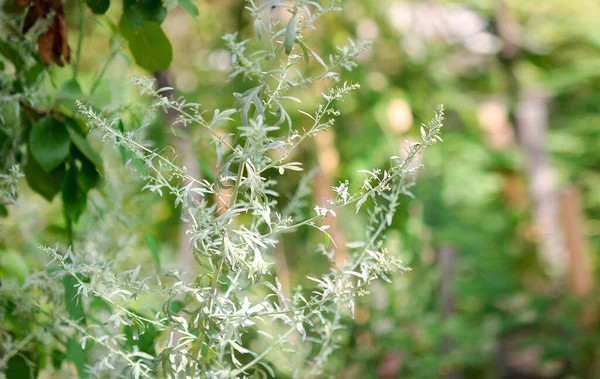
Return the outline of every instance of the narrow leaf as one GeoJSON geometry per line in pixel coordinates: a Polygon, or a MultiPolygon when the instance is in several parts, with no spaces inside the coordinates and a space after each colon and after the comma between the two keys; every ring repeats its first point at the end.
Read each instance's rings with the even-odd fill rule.
{"type": "Polygon", "coordinates": [[[150,251],[151,252],[156,264],[156,267],[157,271],[160,271],[160,252],[158,244],[153,235],[147,232],[146,232],[144,236],[146,244],[150,251]]]}
{"type": "Polygon", "coordinates": [[[284,45],[286,54],[290,54],[291,52],[296,39],[296,30],[297,18],[295,14],[290,20],[286,28],[286,32],[284,45]]]}

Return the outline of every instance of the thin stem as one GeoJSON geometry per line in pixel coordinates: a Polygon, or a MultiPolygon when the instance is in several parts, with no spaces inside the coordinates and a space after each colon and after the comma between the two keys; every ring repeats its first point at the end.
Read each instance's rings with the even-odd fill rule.
{"type": "Polygon", "coordinates": [[[79,3],[79,30],[76,60],[74,66],[73,76],[73,80],[77,79],[80,63],[84,31],[84,19],[85,13],[84,0],[79,0],[78,5],[79,3]]]}
{"type": "Polygon", "coordinates": [[[296,329],[295,327],[292,327],[273,344],[266,349],[254,359],[242,367],[231,372],[230,376],[235,376],[243,372],[249,368],[253,366],[261,360],[272,350],[277,346],[286,340],[296,329]]]}
{"type": "Polygon", "coordinates": [[[34,338],[34,334],[30,333],[23,339],[17,343],[17,345],[3,356],[0,360],[0,369],[6,366],[6,365],[11,358],[20,351],[34,338]]]}

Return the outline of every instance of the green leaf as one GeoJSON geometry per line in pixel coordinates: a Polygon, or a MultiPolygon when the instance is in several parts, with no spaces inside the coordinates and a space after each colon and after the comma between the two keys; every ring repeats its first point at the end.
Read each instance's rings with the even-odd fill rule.
{"type": "Polygon", "coordinates": [[[8,378],[34,378],[37,376],[35,366],[36,365],[30,366],[25,358],[20,354],[16,354],[9,359],[7,363],[6,370],[3,374],[8,378]]]}
{"type": "Polygon", "coordinates": [[[0,40],[0,54],[1,54],[13,63],[17,72],[25,68],[25,62],[17,50],[4,41],[0,40]]]}
{"type": "Polygon", "coordinates": [[[77,179],[79,187],[86,193],[92,188],[96,188],[99,184],[101,178],[93,163],[86,158],[82,156],[79,160],[81,163],[81,167],[77,179]]]}
{"type": "Polygon", "coordinates": [[[40,79],[39,78],[41,74],[46,68],[46,66],[42,63],[36,63],[28,69],[25,73],[25,77],[28,82],[36,83],[35,82],[40,79]]]}
{"type": "Polygon", "coordinates": [[[103,163],[102,158],[99,153],[94,150],[84,136],[83,132],[79,126],[76,121],[70,118],[66,118],[65,123],[69,137],[78,150],[97,168],[101,174],[103,171],[103,163]]]}
{"type": "Polygon", "coordinates": [[[65,353],[57,349],[54,349],[51,354],[52,366],[53,364],[54,369],[60,369],[62,364],[66,357],[65,353]]]}
{"type": "Polygon", "coordinates": [[[74,222],[76,222],[85,209],[87,200],[86,193],[80,186],[78,181],[78,177],[80,174],[75,164],[71,164],[70,168],[67,171],[62,189],[62,196],[65,214],[70,219],[74,222]]]}
{"type": "Polygon", "coordinates": [[[110,0],[86,0],[86,2],[87,6],[91,9],[94,14],[98,14],[100,15],[105,13],[108,9],[110,4],[110,0]]]}
{"type": "Polygon", "coordinates": [[[73,364],[77,372],[78,377],[81,379],[88,378],[88,375],[85,368],[86,360],[86,355],[84,351],[81,346],[75,338],[69,338],[66,348],[66,359],[73,364]]]}
{"type": "Polygon", "coordinates": [[[101,297],[97,296],[94,296],[92,301],[90,303],[90,309],[97,310],[103,310],[110,314],[112,314],[113,311],[111,305],[105,300],[101,297]]]}
{"type": "Polygon", "coordinates": [[[137,64],[148,71],[153,72],[167,69],[172,61],[172,46],[164,32],[158,23],[147,21],[138,30],[131,32],[123,33],[128,42],[130,50],[137,64]]]}
{"type": "Polygon", "coordinates": [[[256,34],[258,39],[261,40],[262,40],[262,23],[260,19],[256,19],[253,25],[255,33],[256,34]]]}
{"type": "Polygon", "coordinates": [[[72,320],[81,320],[84,316],[83,305],[81,302],[77,293],[77,288],[75,287],[78,283],[78,280],[73,275],[68,275],[63,278],[63,284],[65,293],[64,298],[65,305],[69,316],[72,320]]]}
{"type": "Polygon", "coordinates": [[[4,218],[8,216],[8,211],[5,205],[0,204],[0,218],[4,218]]]}
{"type": "MultiPolygon", "coordinates": [[[[123,146],[119,144],[118,146],[121,158],[122,163],[125,165],[131,158],[132,154],[123,146]]],[[[119,120],[117,126],[118,131],[122,133],[123,135],[124,131],[124,125],[122,120],[119,120]]],[[[121,141],[122,140],[118,137],[116,138],[117,142],[117,143],[121,141]]]]}
{"type": "MultiPolygon", "coordinates": [[[[155,339],[160,336],[161,333],[152,324],[148,323],[146,325],[142,324],[141,325],[134,322],[134,325],[130,326],[125,326],[124,331],[127,341],[127,345],[132,347],[137,346],[140,351],[150,354],[155,354],[155,339]]],[[[149,317],[130,308],[129,311],[143,317],[149,317]]]]}
{"type": "Polygon", "coordinates": [[[297,18],[295,14],[290,20],[287,25],[286,30],[284,45],[286,54],[290,54],[291,52],[296,39],[296,30],[297,18]]]}
{"type": "Polygon", "coordinates": [[[200,17],[199,16],[199,11],[196,5],[193,1],[189,0],[178,0],[179,5],[188,13],[193,17],[196,18],[200,17]]]}
{"type": "Polygon", "coordinates": [[[146,244],[151,252],[156,264],[157,271],[160,271],[160,253],[158,244],[155,239],[150,233],[146,232],[144,236],[146,244]]]}
{"type": "Polygon", "coordinates": [[[35,192],[43,196],[46,200],[51,201],[60,190],[62,185],[65,174],[65,164],[63,163],[49,173],[45,172],[33,157],[28,148],[28,152],[26,162],[23,168],[26,180],[30,188],[35,192]]]}
{"type": "Polygon", "coordinates": [[[29,136],[29,148],[33,156],[45,172],[50,172],[64,162],[69,153],[70,139],[67,130],[62,122],[50,115],[39,120],[32,129],[29,136]]]}
{"type": "Polygon", "coordinates": [[[57,93],[55,100],[55,105],[62,105],[73,112],[77,111],[75,101],[83,98],[83,93],[79,84],[76,80],[72,79],[64,83],[57,93]]]}
{"type": "Polygon", "coordinates": [[[143,25],[145,21],[154,22],[160,24],[164,21],[167,13],[167,9],[163,5],[162,1],[154,0],[123,0],[123,15],[120,24],[120,28],[128,29],[133,32],[138,31],[143,25]]]}

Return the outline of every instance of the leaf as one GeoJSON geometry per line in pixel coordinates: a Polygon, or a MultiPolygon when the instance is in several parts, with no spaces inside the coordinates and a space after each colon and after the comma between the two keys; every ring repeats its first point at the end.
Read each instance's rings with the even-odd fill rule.
{"type": "Polygon", "coordinates": [[[200,17],[199,16],[199,11],[196,5],[193,1],[189,0],[178,0],[179,5],[188,13],[193,17],[196,18],[200,17]]]}
{"type": "Polygon", "coordinates": [[[110,4],[110,0],[86,0],[86,2],[87,6],[91,9],[94,14],[102,15],[103,14],[108,10],[110,4]]]}
{"type": "Polygon", "coordinates": [[[81,302],[77,293],[77,288],[74,286],[77,285],[78,281],[73,275],[68,275],[63,278],[64,294],[64,300],[65,304],[69,317],[73,320],[81,320],[84,316],[83,306],[81,302]]]}
{"type": "Polygon", "coordinates": [[[83,93],[79,84],[76,80],[72,79],[64,83],[57,93],[55,100],[55,105],[63,105],[68,109],[75,113],[77,110],[75,103],[75,101],[83,98],[83,93]]]}
{"type": "Polygon", "coordinates": [[[321,57],[313,50],[301,40],[298,40],[298,42],[301,46],[304,52],[305,56],[305,62],[306,60],[307,62],[308,58],[306,55],[307,50],[308,51],[318,63],[322,65],[327,71],[329,69],[321,57]]]}
{"type": "Polygon", "coordinates": [[[296,39],[296,30],[297,18],[295,14],[290,20],[287,25],[286,30],[284,45],[286,54],[290,54],[296,39]]]}
{"type": "Polygon", "coordinates": [[[33,156],[45,172],[49,172],[60,165],[65,160],[69,153],[70,140],[69,135],[63,123],[50,115],[39,120],[32,129],[29,136],[29,148],[33,156]]]}
{"type": "Polygon", "coordinates": [[[160,253],[158,244],[152,234],[146,232],[144,236],[146,244],[151,252],[156,264],[157,271],[160,271],[160,253]]]}
{"type": "Polygon", "coordinates": [[[99,185],[101,179],[100,175],[96,169],[95,165],[84,156],[79,158],[80,163],[81,161],[81,167],[77,179],[79,187],[85,192],[87,193],[90,189],[95,188],[99,185]]]}
{"type": "Polygon", "coordinates": [[[137,64],[148,71],[153,72],[167,69],[172,61],[172,46],[164,32],[158,23],[147,21],[137,30],[132,32],[123,33],[128,42],[130,50],[137,64]]]}
{"type": "Polygon", "coordinates": [[[63,163],[49,173],[45,172],[33,157],[28,148],[28,152],[26,162],[23,168],[26,180],[30,188],[35,192],[43,196],[46,200],[51,201],[60,190],[62,185],[65,174],[65,164],[63,163]]]}
{"type": "Polygon", "coordinates": [[[51,354],[51,358],[53,367],[57,370],[60,369],[62,364],[66,357],[66,353],[63,352],[57,349],[53,349],[52,353],[51,354]]]}
{"type": "Polygon", "coordinates": [[[75,165],[71,163],[71,167],[67,171],[62,189],[62,196],[65,215],[74,222],[76,222],[85,209],[87,200],[86,193],[80,186],[78,182],[79,171],[75,165]]]}
{"type": "Polygon", "coordinates": [[[16,354],[9,359],[6,366],[6,370],[3,374],[8,378],[33,378],[37,376],[36,371],[36,367],[35,363],[30,366],[27,361],[25,357],[20,354],[16,354]]]}
{"type": "Polygon", "coordinates": [[[14,66],[16,71],[18,72],[26,67],[25,62],[21,56],[18,51],[4,41],[0,40],[0,53],[6,58],[11,61],[14,66]]]}
{"type": "Polygon", "coordinates": [[[78,150],[97,168],[101,174],[103,171],[103,163],[102,158],[99,153],[94,150],[84,136],[83,132],[79,126],[76,121],[70,118],[66,118],[65,123],[69,137],[78,150]]]}
{"type": "Polygon", "coordinates": [[[4,218],[8,216],[8,211],[5,205],[0,204],[0,218],[4,218]]]}
{"type": "Polygon", "coordinates": [[[45,65],[41,63],[37,63],[29,68],[25,73],[25,77],[27,81],[35,83],[39,78],[42,72],[46,69],[45,65]]]}
{"type": "Polygon", "coordinates": [[[85,366],[87,362],[86,357],[85,351],[77,341],[74,337],[68,339],[66,350],[66,359],[73,364],[77,372],[77,374],[81,379],[88,378],[88,375],[85,366]]]}
{"type": "MultiPolygon", "coordinates": [[[[123,145],[119,144],[118,146],[121,158],[121,160],[124,165],[131,159],[132,155],[132,153],[126,149],[123,145]]],[[[118,131],[122,134],[124,133],[124,125],[122,120],[119,120],[117,127],[118,131]]],[[[121,140],[118,136],[117,138],[117,142],[120,142],[121,140]]]]}
{"type": "Polygon", "coordinates": [[[256,19],[253,25],[255,33],[256,34],[258,39],[261,40],[262,40],[262,23],[260,19],[256,19]]]}

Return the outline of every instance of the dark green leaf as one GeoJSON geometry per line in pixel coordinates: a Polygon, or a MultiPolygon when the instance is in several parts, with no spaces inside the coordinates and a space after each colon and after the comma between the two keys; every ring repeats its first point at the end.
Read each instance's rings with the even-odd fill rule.
{"type": "Polygon", "coordinates": [[[141,28],[145,21],[155,22],[161,24],[166,16],[167,10],[163,5],[162,1],[154,0],[123,0],[123,15],[121,19],[120,26],[122,28],[127,28],[134,32],[141,28]]]}
{"type": "Polygon", "coordinates": [[[104,14],[107,10],[109,8],[110,2],[109,0],[86,0],[86,2],[87,6],[91,9],[94,14],[104,14]]]}
{"type": "Polygon", "coordinates": [[[85,209],[86,205],[86,193],[81,188],[78,182],[78,177],[80,174],[77,168],[73,163],[67,171],[62,189],[62,195],[65,214],[74,222],[76,222],[85,209]]]}
{"type": "Polygon", "coordinates": [[[124,37],[128,40],[143,26],[144,22],[144,18],[142,13],[139,9],[135,8],[131,8],[124,11],[119,23],[119,30],[124,37]]]}
{"type": "Polygon", "coordinates": [[[17,72],[25,68],[25,62],[16,49],[15,49],[7,43],[1,40],[0,41],[0,54],[1,54],[13,63],[17,72]]]}
{"type": "Polygon", "coordinates": [[[0,204],[0,218],[3,218],[8,216],[8,211],[5,205],[0,204]]]}
{"type": "Polygon", "coordinates": [[[40,79],[39,78],[41,74],[46,68],[46,66],[42,63],[36,63],[36,64],[30,67],[25,73],[25,77],[27,81],[31,82],[35,82],[40,79]]]}
{"type": "MultiPolygon", "coordinates": [[[[137,346],[140,351],[150,354],[155,354],[155,345],[154,341],[161,333],[151,324],[138,324],[136,323],[132,326],[127,326],[123,329],[127,339],[127,345],[132,347],[137,346]]],[[[142,317],[146,316],[134,310],[130,309],[130,311],[142,317]]]]}
{"type": "Polygon", "coordinates": [[[70,140],[69,135],[63,123],[50,115],[39,120],[32,129],[29,136],[29,148],[33,156],[45,172],[50,172],[64,162],[69,153],[70,140]]]}
{"type": "Polygon", "coordinates": [[[26,180],[32,190],[41,195],[49,201],[51,201],[61,188],[65,174],[65,164],[63,163],[49,173],[45,172],[33,157],[28,148],[28,153],[26,162],[23,168],[26,180]]]}
{"type": "MultiPolygon", "coordinates": [[[[141,10],[145,21],[151,21],[160,24],[163,22],[167,14],[167,10],[164,6],[162,1],[158,0],[136,0],[136,7],[141,10]]],[[[133,0],[125,0],[129,2],[133,0]]]]}
{"type": "Polygon", "coordinates": [[[69,338],[66,350],[67,350],[66,355],[67,360],[73,364],[77,372],[78,377],[82,379],[89,378],[85,368],[86,360],[86,355],[84,351],[81,346],[75,338],[69,338]]]}
{"type": "Polygon", "coordinates": [[[144,236],[146,244],[151,252],[156,264],[157,271],[160,271],[160,253],[158,244],[155,239],[150,233],[146,232],[144,236]]]}
{"type": "Polygon", "coordinates": [[[66,357],[65,353],[55,348],[52,352],[51,356],[53,367],[56,369],[60,369],[61,366],[66,357]]]}
{"type": "Polygon", "coordinates": [[[196,18],[200,17],[199,16],[199,11],[195,3],[191,0],[178,0],[179,5],[188,13],[193,17],[196,18]]]}
{"type": "Polygon", "coordinates": [[[130,50],[137,64],[148,71],[153,72],[167,69],[172,61],[172,46],[164,32],[158,23],[146,21],[136,32],[123,34],[128,41],[130,50]]]}
{"type": "Polygon", "coordinates": [[[79,173],[77,177],[78,183],[80,187],[83,191],[87,193],[90,189],[95,188],[99,185],[101,178],[93,163],[85,157],[81,157],[79,160],[81,163],[81,167],[79,173]]]}
{"type": "Polygon", "coordinates": [[[6,378],[22,378],[26,379],[31,378],[35,378],[36,374],[35,366],[30,366],[25,358],[21,354],[17,354],[8,359],[6,370],[3,375],[6,375],[6,378]]]}
{"type": "Polygon", "coordinates": [[[286,54],[290,54],[291,52],[296,39],[296,30],[297,18],[295,14],[290,20],[287,25],[286,30],[284,45],[286,54]]]}
{"type": "Polygon", "coordinates": [[[107,301],[100,297],[96,296],[95,295],[93,299],[90,303],[90,308],[94,309],[95,310],[103,310],[110,314],[112,313],[112,308],[110,304],[107,301]]]}
{"type": "MultiPolygon", "coordinates": [[[[118,145],[122,163],[125,165],[131,158],[131,152],[128,151],[124,146],[120,145],[118,145]]],[[[118,132],[124,133],[124,125],[121,119],[118,123],[116,128],[120,131],[118,132]]],[[[117,138],[117,142],[120,142],[120,138],[118,136],[117,138]]]]}
{"type": "Polygon", "coordinates": [[[102,158],[99,153],[94,150],[84,136],[83,132],[77,123],[71,118],[67,118],[65,121],[65,126],[66,124],[68,134],[71,140],[78,150],[88,159],[90,160],[99,171],[101,174],[103,171],[103,165],[102,158]]]}

